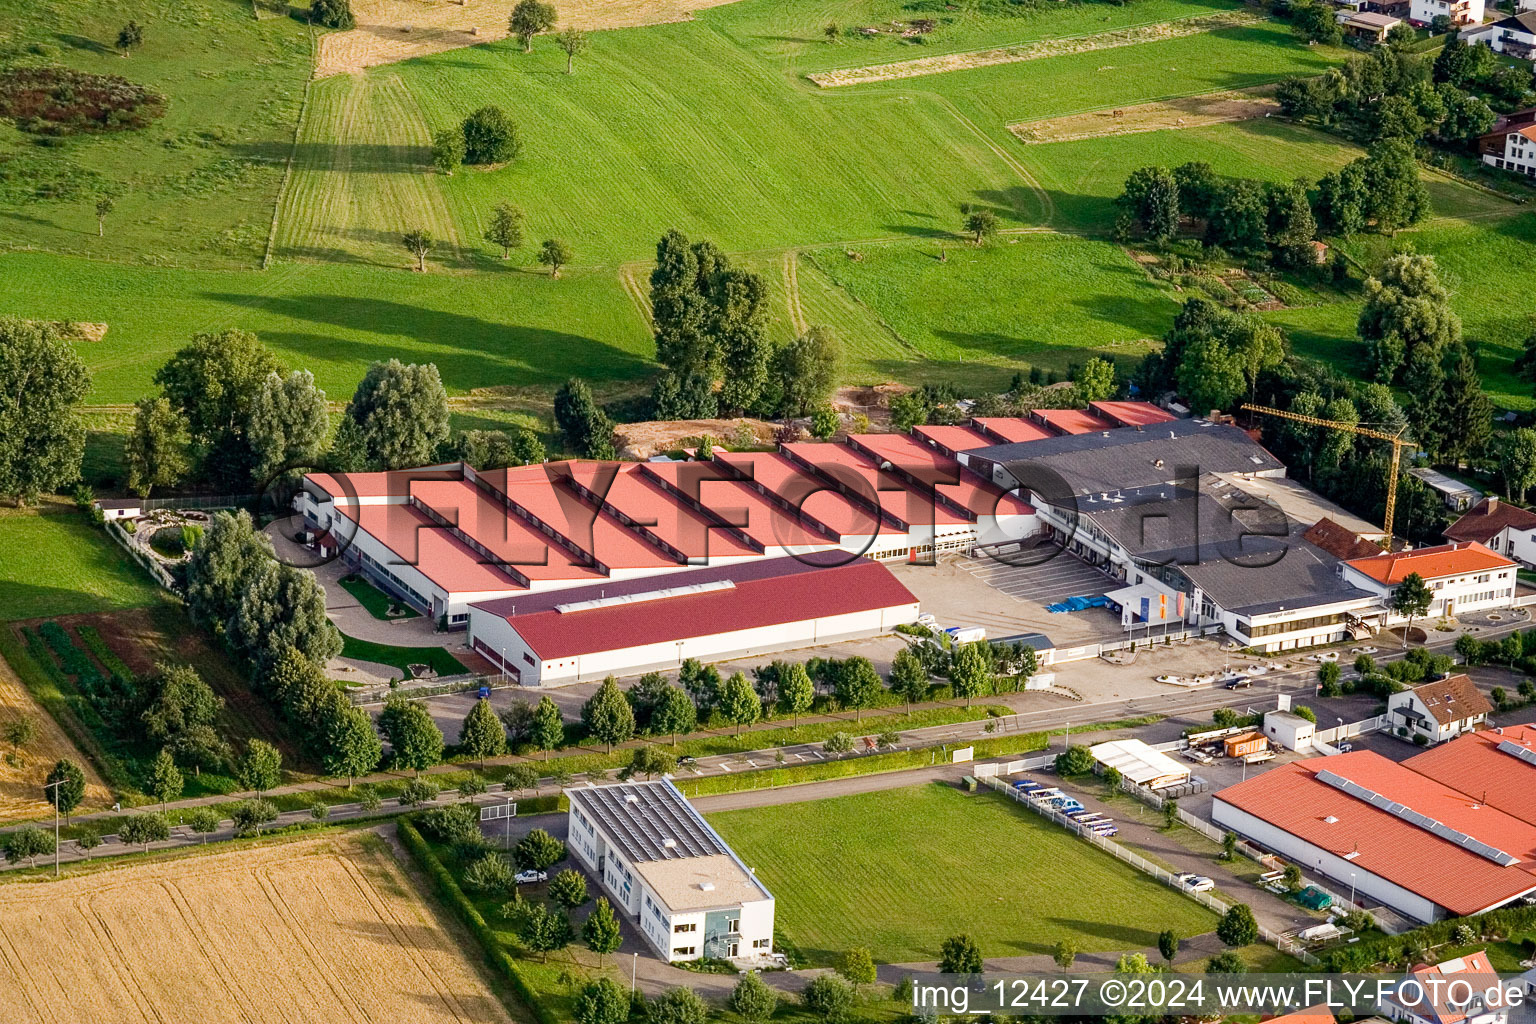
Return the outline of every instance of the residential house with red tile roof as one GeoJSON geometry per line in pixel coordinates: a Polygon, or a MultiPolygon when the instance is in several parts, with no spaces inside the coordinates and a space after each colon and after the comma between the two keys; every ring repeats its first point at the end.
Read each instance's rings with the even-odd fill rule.
{"type": "Polygon", "coordinates": [[[1379,1009],[1383,1016],[1402,1024],[1507,1024],[1511,1006],[1506,1000],[1486,998],[1490,989],[1498,990],[1499,978],[1485,950],[1477,950],[1460,957],[1433,964],[1415,964],[1396,987],[1382,998],[1379,1009]]]}
{"type": "Polygon", "coordinates": [[[1388,727],[1400,735],[1425,745],[1437,744],[1483,727],[1493,710],[1492,704],[1476,688],[1469,676],[1463,673],[1454,675],[1391,694],[1387,702],[1388,727]]]}
{"type": "Polygon", "coordinates": [[[1476,505],[1443,531],[1447,540],[1454,542],[1478,542],[1503,555],[1515,559],[1528,566],[1536,566],[1536,512],[1502,501],[1495,496],[1489,496],[1476,505]]]}

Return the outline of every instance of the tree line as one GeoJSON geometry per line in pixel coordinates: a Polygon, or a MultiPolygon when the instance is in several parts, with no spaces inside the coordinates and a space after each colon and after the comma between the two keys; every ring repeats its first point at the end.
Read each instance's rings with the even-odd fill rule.
{"type": "Polygon", "coordinates": [[[249,331],[231,329],[198,334],[154,374],[160,395],[139,399],[125,452],[129,488],[139,494],[196,483],[234,491],[267,485],[286,475],[322,468],[340,472],[405,468],[443,461],[463,460],[485,469],[542,462],[547,455],[537,435],[526,429],[450,433],[447,394],[435,364],[406,364],[394,359],[372,363],[339,417],[333,421],[326,393],[316,386],[310,371],[288,369],[249,331]]]}

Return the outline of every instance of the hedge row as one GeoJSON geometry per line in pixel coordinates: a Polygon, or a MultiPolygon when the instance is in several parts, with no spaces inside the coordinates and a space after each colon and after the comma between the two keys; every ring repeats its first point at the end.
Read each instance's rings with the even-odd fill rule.
{"type": "Polygon", "coordinates": [[[515,959],[506,950],[480,912],[467,897],[451,873],[408,818],[402,818],[398,824],[398,834],[403,844],[412,855],[420,869],[428,875],[440,897],[471,932],[480,944],[488,963],[509,983],[519,999],[525,1004],[539,1024],[558,1024],[541,1003],[534,991],[522,976],[515,959]]]}
{"type": "Polygon", "coordinates": [[[1477,933],[1479,941],[1495,937],[1507,938],[1515,933],[1536,928],[1536,905],[1502,908],[1472,917],[1451,917],[1396,935],[1382,935],[1363,938],[1358,943],[1329,950],[1321,954],[1322,969],[1335,973],[1359,972],[1380,963],[1401,964],[1418,958],[1426,950],[1452,941],[1455,933],[1461,926],[1469,926],[1477,933]]]}

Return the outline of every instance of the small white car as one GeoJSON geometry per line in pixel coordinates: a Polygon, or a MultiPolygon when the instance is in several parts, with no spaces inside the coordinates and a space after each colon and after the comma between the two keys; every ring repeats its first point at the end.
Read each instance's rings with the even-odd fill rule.
{"type": "Polygon", "coordinates": [[[1215,887],[1213,880],[1207,877],[1191,873],[1182,873],[1175,878],[1183,888],[1193,892],[1209,891],[1215,887]]]}
{"type": "Polygon", "coordinates": [[[520,885],[547,881],[549,875],[544,871],[531,869],[518,872],[514,877],[515,883],[520,885]]]}

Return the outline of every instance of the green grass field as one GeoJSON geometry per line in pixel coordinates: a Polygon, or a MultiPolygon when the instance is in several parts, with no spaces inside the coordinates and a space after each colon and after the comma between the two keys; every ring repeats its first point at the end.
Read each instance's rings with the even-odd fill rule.
{"type": "Polygon", "coordinates": [[[968,796],[947,785],[932,785],[711,815],[710,821],[775,895],[777,930],[813,962],[826,964],[849,947],[867,946],[880,963],[936,960],[941,941],[952,934],[968,932],[987,957],[1049,953],[1057,941],[1068,938],[1083,952],[1147,949],[1164,928],[1186,937],[1212,930],[1215,915],[998,795],[968,796]]]}
{"type": "Polygon", "coordinates": [[[652,345],[647,329],[613,272],[571,270],[558,279],[514,269],[470,276],[317,264],[282,264],[264,273],[128,267],[38,253],[0,255],[0,292],[7,312],[24,316],[103,321],[111,325],[105,340],[80,347],[94,378],[92,402],[128,402],[152,390],[153,372],[197,331],[239,326],[255,332],[287,365],[313,370],[318,384],[339,400],[347,399],[371,360],[435,361],[453,394],[480,387],[554,386],[573,374],[599,382],[647,374],[652,345]]]}
{"type": "Polygon", "coordinates": [[[16,46],[30,63],[60,63],[91,72],[120,75],[168,96],[165,115],[146,129],[115,134],[76,136],[57,148],[42,148],[34,137],[0,125],[0,236],[5,247],[34,247],[132,263],[254,267],[261,260],[303,90],[313,64],[307,28],[292,18],[253,19],[250,3],[231,0],[137,0],[131,5],[81,0],[0,0],[0,42],[16,46]],[[145,27],[144,44],[126,61],[112,48],[119,28],[130,15],[145,27]],[[113,195],[116,206],[100,238],[93,207],[100,194],[113,195]],[[59,196],[39,201],[39,187],[59,196]]]}
{"type": "Polygon", "coordinates": [[[814,261],[855,298],[883,316],[907,344],[893,349],[884,335],[852,342],[849,361],[873,379],[984,378],[1001,391],[1021,364],[1063,370],[1067,362],[1099,354],[1129,362],[1147,353],[1147,339],[1160,337],[1179,306],[1171,291],[1151,280],[1119,247],[1108,242],[1054,234],[1027,234],[1000,238],[981,248],[965,244],[946,246],[947,261],[940,263],[934,244],[905,243],[863,247],[860,261],[849,260],[841,250],[817,250],[814,261]]]}
{"type": "Polygon", "coordinates": [[[117,545],[80,513],[39,514],[8,509],[0,513],[0,549],[6,553],[0,560],[0,619],[11,621],[148,606],[163,600],[160,591],[117,545]]]}

